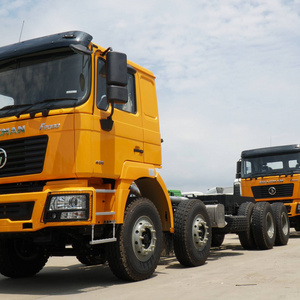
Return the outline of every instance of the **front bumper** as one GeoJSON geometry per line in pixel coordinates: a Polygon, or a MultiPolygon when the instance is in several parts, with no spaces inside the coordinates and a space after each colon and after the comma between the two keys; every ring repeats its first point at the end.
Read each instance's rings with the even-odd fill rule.
{"type": "Polygon", "coordinates": [[[296,202],[297,201],[290,203],[284,203],[284,205],[285,205],[288,212],[289,217],[291,217],[300,216],[300,201],[296,202]]]}
{"type": "MultiPolygon", "coordinates": [[[[105,195],[97,193],[95,189],[91,187],[77,187],[73,186],[68,188],[47,188],[43,191],[39,192],[10,194],[0,195],[0,233],[17,232],[31,232],[40,230],[48,227],[73,226],[81,226],[103,224],[106,222],[113,221],[113,214],[105,213],[100,213],[109,210],[110,200],[105,195]],[[49,197],[56,195],[64,195],[81,194],[87,195],[88,202],[86,206],[85,218],[83,219],[49,219],[49,197]]],[[[69,209],[68,212],[74,212],[74,209],[69,209]]],[[[67,216],[66,212],[63,216],[67,216]]],[[[72,215],[77,215],[73,213],[72,215]]]]}

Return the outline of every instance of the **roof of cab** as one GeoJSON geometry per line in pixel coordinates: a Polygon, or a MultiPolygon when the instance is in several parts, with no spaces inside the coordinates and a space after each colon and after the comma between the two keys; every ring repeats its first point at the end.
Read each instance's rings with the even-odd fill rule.
{"type": "Polygon", "coordinates": [[[6,46],[0,48],[0,61],[3,60],[20,56],[27,55],[31,53],[43,51],[57,48],[68,47],[72,44],[77,45],[75,44],[80,44],[86,47],[89,45],[93,37],[89,34],[82,31],[67,31],[69,32],[64,32],[33,39],[13,44],[6,46]]]}

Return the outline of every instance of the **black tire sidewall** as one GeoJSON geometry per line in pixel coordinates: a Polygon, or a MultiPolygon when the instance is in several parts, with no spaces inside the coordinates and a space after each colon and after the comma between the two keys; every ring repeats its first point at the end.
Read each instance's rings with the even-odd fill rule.
{"type": "Polygon", "coordinates": [[[123,231],[122,235],[124,246],[126,253],[126,257],[132,269],[139,273],[148,273],[147,269],[151,268],[155,268],[159,260],[161,251],[162,239],[162,235],[161,222],[157,212],[149,202],[141,203],[143,205],[137,205],[131,213],[126,215],[123,226],[123,231]],[[153,254],[147,261],[143,262],[138,259],[135,254],[132,245],[132,233],[133,227],[138,218],[142,216],[146,216],[151,219],[153,223],[157,238],[156,243],[155,250],[153,254]]]}
{"type": "Polygon", "coordinates": [[[213,231],[215,230],[212,230],[212,236],[211,243],[211,247],[220,247],[222,244],[225,238],[225,233],[217,233],[213,231]]]}
{"type": "Polygon", "coordinates": [[[252,250],[256,249],[256,244],[254,238],[251,224],[252,222],[252,215],[255,204],[251,202],[245,202],[243,203],[242,203],[238,211],[238,215],[241,216],[246,216],[248,221],[249,227],[247,231],[241,232],[238,234],[240,242],[244,249],[248,250],[252,250]]]}
{"type": "Polygon", "coordinates": [[[272,208],[274,216],[275,221],[276,231],[275,245],[279,246],[284,245],[285,245],[288,243],[290,227],[289,222],[288,214],[286,208],[283,203],[279,202],[281,203],[276,203],[272,204],[272,208]],[[283,231],[283,226],[282,219],[281,217],[284,213],[288,223],[288,232],[286,235],[283,231]]]}
{"type": "Polygon", "coordinates": [[[23,257],[20,251],[21,251],[20,245],[18,243],[22,243],[22,239],[2,239],[0,242],[0,273],[7,277],[16,278],[29,277],[34,275],[40,271],[44,266],[48,260],[48,256],[44,255],[43,252],[32,244],[32,250],[31,254],[28,248],[28,255],[23,257]]]}
{"type": "Polygon", "coordinates": [[[276,230],[275,222],[274,218],[273,211],[270,204],[267,202],[258,202],[255,206],[253,211],[252,220],[252,228],[255,242],[260,250],[265,250],[273,248],[274,244],[275,244],[276,230]],[[274,233],[272,237],[269,236],[267,232],[268,228],[267,223],[267,215],[270,213],[273,219],[274,233]]]}
{"type": "Polygon", "coordinates": [[[190,202],[182,202],[177,208],[174,218],[182,218],[181,222],[175,222],[174,244],[174,248],[176,256],[180,263],[186,266],[192,267],[193,266],[198,266],[204,264],[206,260],[210,250],[211,244],[211,228],[210,219],[207,212],[205,205],[199,200],[187,200],[190,202]],[[192,234],[192,229],[193,223],[195,219],[199,215],[206,222],[208,234],[208,239],[205,245],[199,249],[195,247],[192,234]],[[179,223],[183,225],[183,228],[178,228],[179,223]],[[186,209],[186,214],[181,214],[180,211],[185,211],[186,209]]]}

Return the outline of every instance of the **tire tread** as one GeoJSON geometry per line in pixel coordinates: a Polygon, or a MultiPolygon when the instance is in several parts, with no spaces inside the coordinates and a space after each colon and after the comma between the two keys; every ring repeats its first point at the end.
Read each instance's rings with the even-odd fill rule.
{"type": "Polygon", "coordinates": [[[108,245],[108,260],[110,268],[114,275],[120,279],[127,281],[138,281],[143,280],[148,278],[152,275],[155,270],[159,260],[161,252],[162,242],[162,237],[161,220],[158,212],[155,206],[149,199],[140,197],[141,198],[137,198],[128,204],[125,211],[124,221],[122,225],[118,226],[116,231],[117,241],[108,245]],[[158,228],[156,228],[157,234],[157,250],[156,255],[151,263],[149,261],[146,272],[139,272],[134,269],[130,261],[129,253],[125,250],[130,247],[131,239],[126,238],[124,231],[124,225],[134,212],[137,209],[142,208],[140,207],[144,206],[145,211],[150,210],[157,216],[158,228]]]}
{"type": "MultiPolygon", "coordinates": [[[[266,225],[265,220],[267,212],[271,212],[273,216],[273,212],[271,206],[268,202],[257,202],[253,210],[252,219],[252,228],[255,242],[259,250],[265,250],[272,249],[274,245],[275,241],[276,232],[275,223],[274,223],[274,227],[275,231],[273,237],[271,238],[268,237],[266,225]]],[[[273,217],[273,221],[274,221],[274,217],[273,217]]]]}
{"type": "Polygon", "coordinates": [[[206,208],[202,201],[198,200],[189,200],[185,201],[182,201],[178,206],[174,215],[174,223],[175,227],[174,236],[174,248],[175,254],[179,262],[186,267],[190,267],[199,266],[204,264],[209,254],[211,243],[211,229],[210,220],[206,210],[206,208]],[[193,247],[190,246],[190,238],[189,231],[192,229],[187,227],[192,213],[197,210],[201,210],[203,217],[207,223],[209,232],[208,237],[207,243],[202,251],[197,253],[193,252],[193,247]]]}

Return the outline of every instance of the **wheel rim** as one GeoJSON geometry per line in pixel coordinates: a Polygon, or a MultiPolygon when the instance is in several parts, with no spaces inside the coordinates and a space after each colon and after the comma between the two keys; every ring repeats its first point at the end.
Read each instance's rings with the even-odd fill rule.
{"type": "Polygon", "coordinates": [[[132,244],[134,253],[137,258],[141,261],[147,261],[152,255],[155,250],[156,242],[156,231],[154,227],[154,225],[151,219],[146,216],[141,216],[135,223],[133,227],[132,234],[132,244]]]}
{"type": "Polygon", "coordinates": [[[274,223],[272,215],[270,212],[268,212],[266,217],[267,227],[267,233],[269,237],[269,238],[273,238],[275,231],[274,223]]]}
{"type": "Polygon", "coordinates": [[[289,226],[288,219],[287,215],[283,212],[281,215],[282,231],[284,235],[288,235],[289,230],[289,226]]]}
{"type": "Polygon", "coordinates": [[[17,256],[23,260],[27,260],[29,261],[36,258],[38,255],[37,249],[30,243],[25,240],[18,240],[18,239],[14,241],[14,249],[17,256]]]}
{"type": "Polygon", "coordinates": [[[205,246],[207,242],[209,233],[207,224],[201,215],[197,215],[194,219],[193,224],[193,228],[192,232],[193,236],[193,243],[197,250],[199,250],[205,246]]]}

